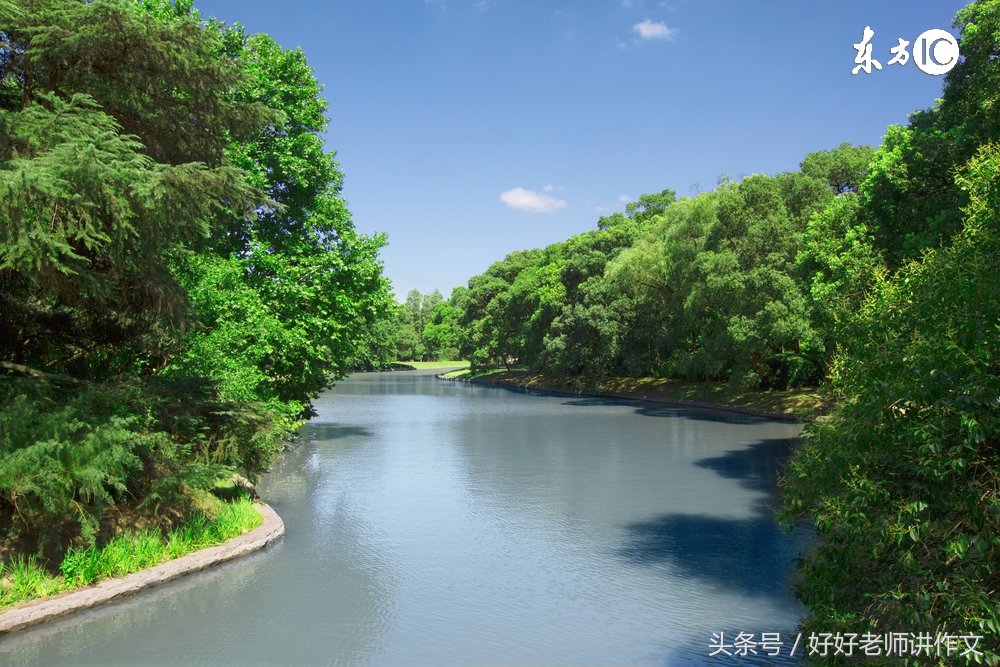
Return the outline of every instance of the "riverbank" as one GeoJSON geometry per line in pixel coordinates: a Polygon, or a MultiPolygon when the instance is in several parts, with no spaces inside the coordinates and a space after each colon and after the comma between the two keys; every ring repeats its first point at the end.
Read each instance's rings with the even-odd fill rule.
{"type": "Polygon", "coordinates": [[[256,506],[262,517],[262,523],[254,530],[232,538],[221,544],[194,552],[127,576],[105,580],[93,585],[75,589],[52,597],[33,600],[0,613],[0,636],[79,611],[97,606],[125,596],[132,595],[144,590],[259,550],[284,535],[284,523],[269,505],[257,501],[256,506]]]}
{"type": "Polygon", "coordinates": [[[816,388],[731,393],[727,384],[706,382],[690,382],[652,378],[613,378],[594,385],[580,385],[578,379],[564,376],[554,376],[520,370],[511,370],[472,375],[467,371],[438,374],[441,379],[534,390],[565,395],[635,400],[685,407],[723,410],[778,420],[802,422],[809,421],[828,415],[836,405],[833,397],[816,388]]]}

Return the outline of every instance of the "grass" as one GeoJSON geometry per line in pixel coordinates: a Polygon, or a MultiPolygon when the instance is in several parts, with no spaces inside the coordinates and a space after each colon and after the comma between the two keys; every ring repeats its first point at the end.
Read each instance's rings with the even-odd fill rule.
{"type": "Polygon", "coordinates": [[[515,384],[522,387],[542,390],[549,389],[599,394],[610,394],[633,398],[648,398],[691,401],[717,405],[742,407],[767,412],[799,415],[806,418],[819,417],[830,413],[835,406],[834,398],[822,388],[801,388],[785,390],[770,390],[733,392],[726,383],[706,382],[692,382],[655,378],[612,378],[598,384],[581,384],[578,378],[547,375],[516,370],[508,371],[503,370],[473,375],[467,371],[457,374],[447,373],[444,377],[458,377],[477,378],[489,375],[490,381],[515,384]]]}
{"type": "Polygon", "coordinates": [[[94,583],[101,580],[130,574],[204,548],[218,544],[259,526],[263,519],[251,500],[245,496],[231,502],[222,503],[213,519],[199,513],[164,536],[157,530],[146,530],[118,535],[102,547],[70,548],[60,566],[61,575],[52,575],[32,556],[15,558],[7,565],[0,564],[0,611],[22,603],[94,583]]]}
{"type": "Polygon", "coordinates": [[[415,370],[428,369],[457,368],[465,368],[469,366],[469,362],[461,360],[443,360],[439,361],[421,362],[414,361],[396,362],[395,366],[400,367],[408,367],[415,370]]]}

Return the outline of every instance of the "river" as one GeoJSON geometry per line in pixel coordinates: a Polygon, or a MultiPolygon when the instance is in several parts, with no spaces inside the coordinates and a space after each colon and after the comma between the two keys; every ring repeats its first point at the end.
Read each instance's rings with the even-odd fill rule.
{"type": "Polygon", "coordinates": [[[555,396],[437,380],[427,372],[354,375],[321,396],[297,446],[285,454],[259,484],[260,493],[285,520],[286,537],[257,554],[119,602],[0,639],[0,665],[788,665],[796,627],[804,612],[790,591],[793,562],[811,543],[808,529],[787,534],[773,521],[775,471],[796,441],[800,426],[726,413],[602,399],[555,396]],[[739,632],[755,634],[744,657],[731,645],[739,632]],[[760,646],[761,633],[780,633],[780,646],[760,646]],[[710,658],[721,642],[730,648],[710,658]]]}

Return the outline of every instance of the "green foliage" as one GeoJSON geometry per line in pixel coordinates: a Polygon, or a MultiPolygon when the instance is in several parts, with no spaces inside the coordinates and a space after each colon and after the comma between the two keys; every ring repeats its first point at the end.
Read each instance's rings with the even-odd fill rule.
{"type": "Polygon", "coordinates": [[[814,516],[822,532],[821,542],[804,567],[800,594],[813,612],[806,626],[829,632],[875,628],[897,631],[965,631],[987,637],[990,664],[1000,663],[996,648],[1000,635],[1000,478],[996,475],[1000,461],[1000,325],[1000,236],[998,230],[1000,150],[994,145],[982,148],[957,181],[967,201],[965,230],[947,247],[928,252],[921,262],[907,264],[892,278],[880,280],[851,327],[834,367],[835,388],[845,397],[845,404],[832,423],[810,425],[809,436],[786,470],[786,517],[805,510],[814,516]]]}
{"type": "Polygon", "coordinates": [[[77,522],[86,540],[94,540],[102,511],[130,493],[144,467],[143,460],[151,457],[163,447],[163,435],[150,431],[148,421],[137,408],[141,399],[134,387],[124,387],[109,392],[106,388],[88,387],[75,391],[47,391],[34,382],[0,378],[0,516],[8,537],[34,535],[43,547],[49,547],[54,534],[68,521],[77,522]]]}
{"type": "Polygon", "coordinates": [[[974,156],[981,145],[1000,138],[1000,106],[997,102],[1000,78],[995,64],[1000,51],[1000,4],[995,0],[979,0],[957,13],[954,26],[960,31],[959,50],[963,57],[946,76],[941,100],[932,108],[914,113],[906,127],[890,126],[859,191],[867,225],[876,235],[877,243],[891,268],[897,268],[907,260],[919,258],[924,249],[946,244],[962,227],[962,211],[968,203],[965,192],[956,186],[954,175],[974,156]]]}
{"type": "Polygon", "coordinates": [[[804,629],[831,632],[895,631],[968,633],[985,637],[986,664],[1000,664],[1000,482],[1000,323],[1000,128],[996,102],[1000,43],[1000,1],[978,1],[959,12],[955,25],[962,31],[960,63],[948,74],[942,100],[933,109],[915,114],[907,127],[890,127],[854,200],[846,197],[810,222],[805,249],[797,256],[802,281],[811,275],[811,295],[824,330],[835,332],[841,346],[832,367],[833,386],[844,402],[830,423],[814,423],[785,471],[785,519],[804,512],[815,520],[822,537],[801,568],[800,596],[811,608],[804,629]]]}
{"type": "Polygon", "coordinates": [[[35,104],[20,112],[0,111],[0,127],[11,150],[0,163],[0,213],[8,222],[0,233],[0,282],[3,305],[0,323],[11,356],[92,376],[135,370],[140,356],[158,351],[167,341],[170,329],[184,322],[183,294],[168,273],[163,254],[176,243],[196,243],[208,233],[208,219],[218,211],[217,201],[243,191],[241,175],[228,167],[210,171],[198,165],[158,165],[143,154],[136,138],[121,134],[117,122],[98,108],[91,96],[81,93],[66,101],[53,94],[40,94],[35,104]],[[88,364],[72,363],[86,354],[88,364]]]}
{"type": "Polygon", "coordinates": [[[837,195],[853,192],[857,192],[868,171],[869,166],[875,154],[875,149],[870,146],[854,146],[844,141],[840,146],[828,151],[818,151],[807,155],[800,165],[801,171],[808,176],[826,182],[837,195]]]}
{"type": "Polygon", "coordinates": [[[367,362],[360,352],[375,350],[386,342],[372,337],[376,323],[384,321],[389,310],[388,282],[382,276],[378,252],[385,238],[357,235],[340,194],[342,176],[332,154],[325,153],[321,135],[327,123],[320,87],[300,49],[285,51],[266,35],[245,36],[239,28],[225,31],[226,50],[243,68],[244,76],[234,95],[238,103],[266,108],[269,120],[244,139],[231,142],[228,150],[233,162],[244,170],[251,185],[266,194],[271,205],[258,209],[254,220],[229,216],[212,230],[213,253],[175,253],[172,268],[188,292],[201,326],[187,337],[185,352],[171,360],[166,376],[197,375],[219,379],[223,399],[260,402],[285,415],[288,423],[310,414],[309,402],[334,379],[367,362]]]}
{"type": "Polygon", "coordinates": [[[832,351],[841,334],[840,327],[852,318],[860,307],[870,285],[885,272],[884,260],[874,245],[874,236],[860,218],[858,196],[847,193],[832,202],[820,213],[810,218],[803,236],[801,247],[796,256],[796,275],[805,290],[815,327],[827,350],[832,351]]]}
{"type": "Polygon", "coordinates": [[[404,304],[397,304],[395,312],[395,359],[402,361],[422,361],[455,360],[462,359],[460,349],[464,344],[465,336],[459,324],[462,311],[459,304],[465,299],[465,288],[459,287],[453,290],[449,299],[445,300],[437,289],[427,294],[422,294],[417,290],[410,290],[404,304]]]}
{"type": "Polygon", "coordinates": [[[49,574],[45,568],[41,566],[35,556],[31,555],[26,557],[22,556],[15,557],[9,564],[0,563],[0,609],[17,604],[21,602],[56,594],[65,589],[65,583],[61,578],[49,574]]]}
{"type": "Polygon", "coordinates": [[[222,473],[239,470],[252,479],[264,472],[297,421],[310,413],[309,400],[336,378],[382,354],[391,339],[389,295],[378,254],[385,237],[357,235],[340,192],[342,176],[332,154],[323,149],[326,102],[301,50],[284,51],[272,39],[203,19],[187,0],[111,0],[81,1],[29,0],[0,7],[0,204],[0,404],[0,523],[6,540],[23,550],[56,554],[78,536],[92,544],[114,506],[186,510],[194,490],[209,485],[222,473]]]}
{"type": "Polygon", "coordinates": [[[447,360],[460,360],[460,349],[465,341],[459,322],[462,312],[456,303],[460,302],[465,288],[459,287],[454,289],[448,301],[441,301],[434,305],[429,320],[425,325],[423,331],[423,339],[432,358],[447,360]]]}
{"type": "MultiPolygon", "coordinates": [[[[470,280],[460,321],[466,332],[466,353],[476,371],[503,362],[597,380],[608,375],[668,376],[729,381],[734,388],[802,386],[820,380],[825,371],[826,345],[816,329],[807,286],[796,271],[795,259],[802,246],[808,222],[838,201],[825,181],[799,173],[752,177],[738,183],[727,181],[714,192],[676,202],[672,191],[643,197],[623,216],[602,218],[597,231],[585,233],[538,251],[515,253],[470,280]]],[[[827,230],[819,225],[813,237],[827,230]]]]}
{"type": "Polygon", "coordinates": [[[73,548],[68,551],[60,566],[67,588],[74,588],[88,585],[103,579],[124,576],[201,549],[220,544],[231,538],[254,529],[262,523],[262,517],[250,499],[243,497],[233,502],[227,503],[215,518],[211,519],[203,514],[195,514],[181,526],[169,531],[165,540],[158,531],[144,530],[117,536],[101,547],[73,548]]]}

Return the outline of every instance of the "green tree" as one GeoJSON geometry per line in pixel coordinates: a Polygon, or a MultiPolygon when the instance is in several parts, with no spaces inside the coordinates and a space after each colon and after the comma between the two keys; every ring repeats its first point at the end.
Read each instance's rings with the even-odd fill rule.
{"type": "Polygon", "coordinates": [[[21,13],[0,13],[0,29],[12,47],[0,52],[0,77],[5,92],[0,117],[0,212],[6,221],[0,239],[0,328],[6,335],[5,358],[97,378],[159,366],[175,331],[187,321],[183,292],[171,277],[165,259],[171,248],[203,244],[222,205],[242,214],[256,202],[239,171],[223,163],[226,127],[235,131],[248,114],[225,101],[221,93],[236,83],[238,74],[227,64],[205,62],[213,40],[192,18],[163,25],[124,2],[105,1],[92,3],[30,2],[21,13]],[[203,106],[210,128],[191,121],[192,103],[203,106]]]}
{"type": "Polygon", "coordinates": [[[933,108],[913,113],[907,126],[890,126],[870,166],[868,175],[859,190],[866,224],[873,232],[890,268],[899,268],[906,260],[918,258],[925,249],[947,243],[962,227],[962,210],[968,203],[965,193],[956,186],[954,176],[976,152],[980,146],[1000,137],[1000,107],[997,103],[999,78],[995,62],[1000,49],[1000,1],[980,0],[958,12],[954,24],[961,34],[959,49],[963,57],[946,76],[941,99],[933,108]]]}
{"type": "Polygon", "coordinates": [[[843,142],[838,147],[828,151],[811,152],[800,164],[801,171],[808,176],[826,182],[837,195],[853,192],[857,192],[868,171],[868,167],[875,153],[875,149],[870,146],[854,146],[847,142],[843,142]]]}
{"type": "Polygon", "coordinates": [[[888,628],[900,631],[961,631],[986,636],[987,664],[998,664],[997,643],[1000,638],[1000,600],[997,593],[1000,568],[1000,413],[997,409],[1000,375],[996,361],[1000,352],[1000,190],[996,176],[1000,171],[1000,149],[994,144],[980,150],[957,180],[968,202],[964,229],[949,247],[928,252],[921,263],[909,263],[891,278],[879,280],[844,341],[833,368],[834,386],[845,401],[831,423],[809,425],[808,436],[785,472],[785,516],[808,511],[821,529],[820,543],[804,563],[800,594],[812,611],[805,627],[830,632],[888,628]]]}
{"type": "Polygon", "coordinates": [[[456,287],[448,299],[437,303],[432,308],[429,319],[424,328],[422,337],[432,359],[439,359],[456,360],[460,358],[460,349],[464,343],[464,333],[459,324],[462,313],[460,306],[466,287],[456,287]]]}
{"type": "Polygon", "coordinates": [[[375,325],[385,319],[389,309],[388,283],[382,275],[377,253],[385,238],[357,235],[341,195],[342,175],[332,153],[324,151],[322,136],[327,124],[322,90],[300,49],[284,50],[266,35],[246,36],[240,27],[210,27],[219,34],[220,50],[241,67],[242,77],[232,96],[237,105],[265,108],[268,121],[228,145],[227,152],[254,188],[266,195],[270,205],[257,208],[254,217],[222,215],[212,232],[212,251],[197,259],[178,257],[175,266],[189,292],[206,296],[193,302],[203,327],[189,336],[187,352],[171,360],[170,376],[193,374],[222,379],[223,396],[268,402],[291,418],[309,414],[309,400],[357,364],[360,351],[368,348],[375,325]],[[235,336],[248,321],[257,323],[254,335],[235,336]],[[228,275],[222,292],[217,278],[228,275]]]}
{"type": "Polygon", "coordinates": [[[183,511],[192,489],[212,485],[219,475],[238,469],[253,478],[265,470],[296,419],[309,412],[309,399],[352,365],[371,340],[371,326],[385,320],[389,295],[377,253],[384,239],[357,235],[339,195],[340,175],[333,158],[322,150],[325,103],[300,51],[284,52],[270,40],[202,20],[188,2],[104,0],[63,2],[28,0],[17,5],[0,3],[0,213],[6,223],[0,227],[0,523],[8,540],[31,540],[48,549],[76,524],[84,537],[93,541],[103,514],[111,504],[171,503],[183,511]]]}
{"type": "Polygon", "coordinates": [[[626,215],[627,217],[640,223],[645,222],[663,214],[667,207],[676,201],[676,191],[669,189],[665,189],[657,194],[645,194],[641,195],[638,201],[630,202],[626,204],[626,215]]]}

